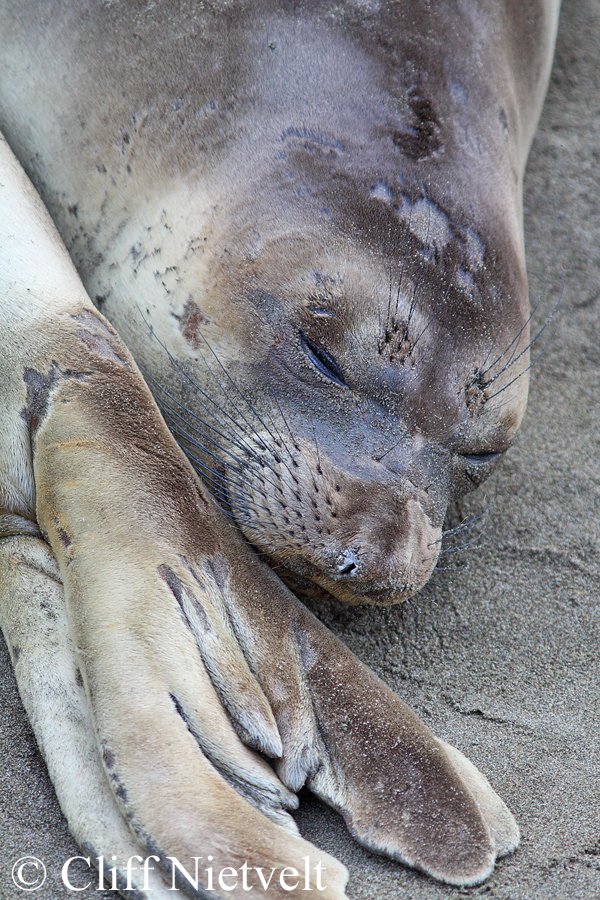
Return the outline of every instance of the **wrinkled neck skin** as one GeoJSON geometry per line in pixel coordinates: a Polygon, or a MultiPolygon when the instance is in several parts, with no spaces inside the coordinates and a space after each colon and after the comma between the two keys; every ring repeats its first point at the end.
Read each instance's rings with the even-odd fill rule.
{"type": "Polygon", "coordinates": [[[409,597],[427,581],[436,563],[447,504],[485,479],[514,439],[525,409],[528,381],[529,314],[522,228],[522,176],[547,83],[556,21],[536,4],[437,4],[348,4],[346,12],[302,11],[293,19],[285,4],[263,4],[263,14],[236,9],[197,11],[177,22],[172,11],[140,13],[130,28],[111,25],[111,10],[98,8],[60,25],[76,34],[70,57],[62,48],[71,91],[48,85],[40,97],[44,55],[53,53],[53,35],[46,36],[27,72],[13,72],[28,31],[44,29],[43,13],[21,25],[6,23],[11,88],[3,87],[4,127],[46,201],[91,293],[149,375],[167,419],[216,497],[252,543],[281,571],[310,580],[346,602],[390,603],[409,597]]]}

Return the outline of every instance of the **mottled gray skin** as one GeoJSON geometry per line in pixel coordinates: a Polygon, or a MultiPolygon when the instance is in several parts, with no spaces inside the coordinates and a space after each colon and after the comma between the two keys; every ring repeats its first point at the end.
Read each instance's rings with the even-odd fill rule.
{"type": "Polygon", "coordinates": [[[216,432],[192,417],[171,420],[176,432],[207,468],[200,469],[251,542],[284,568],[348,601],[388,603],[408,597],[428,579],[437,559],[447,503],[484,480],[512,441],[526,403],[529,326],[521,214],[521,178],[548,76],[556,19],[555,4],[411,4],[347,4],[343,9],[309,4],[294,12],[285,4],[194,6],[77,4],[74,13],[49,3],[9,6],[2,23],[1,125],[54,218],[91,296],[116,327],[140,363],[216,432]],[[192,398],[146,325],[201,388],[213,397],[225,412],[192,398]]]}
{"type": "Polygon", "coordinates": [[[0,142],[0,392],[8,411],[0,445],[0,616],[21,692],[72,832],[92,854],[117,850],[119,868],[135,850],[188,858],[203,846],[227,863],[284,866],[308,853],[330,866],[327,900],[343,897],[345,869],[298,838],[287,812],[304,783],[343,814],[351,833],[365,845],[454,885],[478,884],[519,841],[517,824],[485,779],[459,752],[433,736],[412,712],[301,606],[210,502],[208,488],[251,544],[302,590],[309,581],[349,602],[389,603],[408,597],[424,584],[436,564],[448,502],[483,481],[509,446],[524,413],[527,390],[529,323],[521,215],[521,179],[550,68],[557,4],[439,5],[282,6],[115,4],[2,3],[0,7],[0,125],[17,158],[0,142]],[[127,348],[141,365],[173,430],[206,482],[201,486],[166,428],[127,348]],[[56,223],[56,234],[19,164],[28,174],[56,223]],[[70,771],[86,770],[85,792],[74,791],[70,771]]]}

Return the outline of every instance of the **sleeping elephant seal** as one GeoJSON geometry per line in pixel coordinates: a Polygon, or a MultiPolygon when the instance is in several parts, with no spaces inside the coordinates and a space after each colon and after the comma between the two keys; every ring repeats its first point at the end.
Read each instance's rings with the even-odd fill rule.
{"type": "Polygon", "coordinates": [[[391,603],[410,596],[427,581],[437,561],[448,502],[485,480],[511,443],[526,408],[529,326],[521,208],[522,173],[548,79],[558,4],[350,3],[340,5],[108,3],[1,2],[0,6],[0,123],[6,139],[1,156],[1,390],[6,411],[0,454],[2,621],[23,699],[71,829],[90,859],[114,858],[114,888],[165,898],[171,881],[195,897],[344,896],[345,869],[301,839],[288,813],[304,783],[343,814],[352,833],[365,845],[454,885],[477,884],[518,841],[517,824],[483,777],[458,751],[434,737],[407,707],[314,619],[278,579],[303,587],[310,582],[348,603],[391,603]],[[171,438],[134,357],[195,470],[171,438]],[[193,878],[188,871],[198,856],[212,863],[193,878]]]}

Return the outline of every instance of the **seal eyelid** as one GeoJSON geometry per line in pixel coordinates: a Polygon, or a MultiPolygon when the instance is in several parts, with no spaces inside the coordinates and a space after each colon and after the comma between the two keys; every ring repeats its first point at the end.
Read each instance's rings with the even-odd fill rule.
{"type": "Polygon", "coordinates": [[[478,465],[490,463],[502,457],[506,453],[505,449],[497,451],[486,451],[470,453],[464,453],[460,456],[468,463],[478,465]]]}
{"type": "Polygon", "coordinates": [[[328,352],[321,349],[308,338],[300,332],[300,339],[302,348],[315,368],[329,379],[340,386],[347,387],[342,371],[334,359],[328,352]]]}
{"type": "Polygon", "coordinates": [[[461,463],[464,468],[464,476],[467,480],[466,484],[467,490],[471,490],[484,482],[493,472],[505,454],[505,449],[498,451],[487,451],[467,453],[461,453],[459,456],[461,463]]]}

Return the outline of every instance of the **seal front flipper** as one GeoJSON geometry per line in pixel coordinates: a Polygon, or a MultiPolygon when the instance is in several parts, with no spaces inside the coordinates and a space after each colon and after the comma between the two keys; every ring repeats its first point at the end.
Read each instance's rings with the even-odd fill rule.
{"type": "MultiPolygon", "coordinates": [[[[31,535],[16,535],[0,541],[0,621],[12,657],[21,696],[71,831],[81,847],[89,868],[104,859],[103,870],[109,886],[134,891],[123,895],[156,900],[165,900],[171,896],[173,865],[168,868],[169,877],[163,877],[157,867],[156,849],[141,845],[130,830],[106,778],[96,741],[91,713],[78,666],[77,652],[69,632],[63,587],[54,555],[45,542],[31,535]]],[[[311,859],[311,865],[319,864],[334,875],[342,871],[340,865],[296,838],[289,843],[311,859]]],[[[211,836],[219,813],[223,812],[221,790],[214,797],[203,779],[206,805],[214,804],[211,813],[211,836]]],[[[252,854],[252,844],[246,839],[243,844],[249,865],[262,863],[264,856],[252,854]]],[[[66,876],[77,890],[80,884],[80,874],[67,867],[66,876]]],[[[139,774],[152,787],[155,783],[152,770],[145,766],[139,774]]],[[[181,854],[178,859],[193,876],[195,866],[181,854]]],[[[335,898],[344,896],[340,888],[324,895],[335,898]]],[[[238,812],[245,816],[247,804],[240,800],[238,812]]],[[[173,813],[171,797],[165,796],[166,806],[173,813]]],[[[169,795],[178,785],[168,783],[169,795]]],[[[288,842],[283,834],[284,847],[288,850],[288,842]]],[[[202,848],[207,866],[205,842],[202,848]]],[[[185,772],[190,779],[194,772],[185,772]]]]}
{"type": "Polygon", "coordinates": [[[283,755],[276,768],[281,779],[293,791],[304,785],[342,814],[351,833],[361,844],[452,885],[475,885],[490,875],[496,859],[517,847],[520,833],[512,815],[481,773],[459,751],[436,738],[416,715],[333,635],[264,567],[247,559],[244,568],[244,591],[239,576],[240,566],[232,566],[227,591],[229,608],[234,611],[242,647],[273,709],[283,744],[283,755]],[[286,659],[285,669],[277,660],[286,659]]]}
{"type": "MultiPolygon", "coordinates": [[[[100,856],[104,857],[109,885],[112,880],[111,868],[116,870],[117,883],[127,886],[127,861],[131,860],[128,886],[149,900],[168,900],[172,895],[152,859],[144,872],[139,865],[146,854],[129,829],[117,805],[106,778],[96,743],[92,718],[77,662],[77,652],[70,636],[66,615],[64,591],[55,557],[44,540],[22,534],[0,540],[0,624],[11,655],[20,694],[63,811],[68,819],[70,831],[82,848],[89,868],[97,866],[100,856]],[[141,890],[145,882],[148,893],[141,890]]],[[[68,864],[65,874],[68,884],[78,891],[81,885],[80,874],[68,864]]]]}
{"type": "MultiPolygon", "coordinates": [[[[280,740],[270,708],[242,655],[211,605],[210,584],[194,575],[219,542],[226,546],[229,533],[164,424],[135,364],[111,327],[94,310],[43,207],[6,145],[0,142],[0,340],[0,382],[6,409],[0,440],[0,533],[2,544],[3,619],[8,643],[28,645],[16,669],[33,725],[48,759],[65,815],[88,856],[156,855],[168,874],[170,856],[187,869],[204,854],[217,871],[233,865],[252,868],[255,877],[249,897],[265,896],[256,879],[272,872],[270,897],[295,896],[283,886],[283,869],[327,870],[324,897],[334,900],[344,897],[345,868],[298,837],[285,810],[296,802],[269,766],[240,740],[234,724],[249,742],[271,753],[280,751],[280,740]],[[35,654],[39,638],[50,640],[55,705],[46,709],[42,656],[35,654]],[[101,813],[102,827],[82,815],[82,795],[72,789],[73,773],[88,766],[84,787],[92,793],[89,809],[101,813]],[[71,639],[86,694],[76,692],[77,670],[70,654],[71,639]],[[192,596],[197,606],[196,623],[185,607],[192,596]],[[39,625],[45,602],[50,633],[39,625]],[[242,690],[244,711],[233,699],[242,690]]],[[[202,878],[197,888],[182,884],[191,896],[205,897],[202,878]]],[[[118,888],[125,889],[127,873],[120,869],[118,888]]]]}
{"type": "MultiPolygon", "coordinates": [[[[243,685],[249,714],[244,732],[262,736],[262,745],[277,750],[278,734],[269,709],[225,627],[214,640],[219,625],[206,584],[192,574],[213,553],[220,538],[214,509],[201,495],[201,488],[166,430],[140,384],[122,377],[116,401],[101,373],[95,372],[84,380],[63,378],[36,435],[34,459],[38,522],[58,557],[65,586],[67,613],[76,644],[106,774],[120,810],[140,844],[167,868],[170,857],[182,862],[204,854],[216,870],[244,866],[301,870],[305,857],[328,868],[330,897],[342,896],[343,869],[295,835],[284,809],[295,805],[295,799],[261,758],[243,744],[236,732],[207,671],[210,666],[216,680],[230,667],[233,685],[243,685]],[[196,611],[196,634],[190,630],[192,602],[196,611]],[[113,437],[129,431],[130,439],[120,444],[113,437]]],[[[233,690],[222,685],[220,694],[227,699],[233,690]]]]}
{"type": "Polygon", "coordinates": [[[357,840],[376,852],[383,853],[449,884],[469,886],[480,883],[491,874],[496,858],[516,849],[520,833],[512,815],[479,771],[458,751],[438,739],[392,691],[331,635],[319,635],[318,644],[312,633],[307,640],[312,652],[307,658],[306,676],[326,753],[324,763],[307,783],[312,790],[342,813],[348,827],[357,840]]]}

